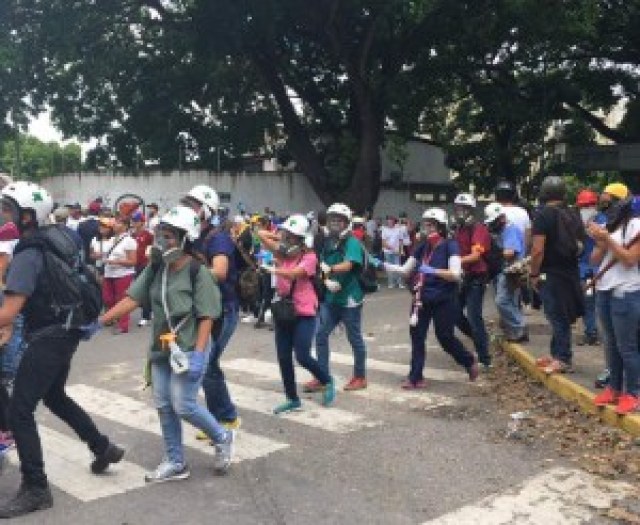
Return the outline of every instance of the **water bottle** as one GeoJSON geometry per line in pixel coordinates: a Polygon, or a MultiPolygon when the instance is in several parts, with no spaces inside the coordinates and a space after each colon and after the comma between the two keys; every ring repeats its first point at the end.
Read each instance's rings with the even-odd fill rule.
{"type": "Polygon", "coordinates": [[[169,342],[170,358],[170,364],[172,369],[176,374],[180,374],[188,371],[189,367],[189,358],[187,354],[181,350],[175,341],[169,342]]]}

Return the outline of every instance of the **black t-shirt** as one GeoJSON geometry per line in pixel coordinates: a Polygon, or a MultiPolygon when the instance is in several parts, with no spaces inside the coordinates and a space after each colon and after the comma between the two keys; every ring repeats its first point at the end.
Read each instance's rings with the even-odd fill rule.
{"type": "Polygon", "coordinates": [[[559,251],[558,232],[558,216],[559,212],[557,208],[550,206],[544,206],[535,214],[532,226],[532,236],[541,235],[545,236],[544,257],[540,269],[541,274],[547,272],[572,274],[578,271],[578,259],[575,257],[567,257],[559,251]]]}

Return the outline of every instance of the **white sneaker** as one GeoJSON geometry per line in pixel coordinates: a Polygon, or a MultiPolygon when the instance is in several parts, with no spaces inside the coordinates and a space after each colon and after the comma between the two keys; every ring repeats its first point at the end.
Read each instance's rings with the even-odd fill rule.
{"type": "Polygon", "coordinates": [[[137,324],[138,327],[143,327],[147,325],[149,321],[145,319],[141,319],[137,324]]]}
{"type": "Polygon", "coordinates": [[[145,477],[145,482],[150,483],[159,483],[167,481],[174,481],[187,479],[190,475],[190,470],[186,464],[175,464],[165,460],[153,471],[146,474],[145,477]]]}
{"type": "Polygon", "coordinates": [[[253,323],[257,321],[257,319],[256,317],[252,315],[250,315],[243,317],[241,320],[242,323],[253,323]]]}

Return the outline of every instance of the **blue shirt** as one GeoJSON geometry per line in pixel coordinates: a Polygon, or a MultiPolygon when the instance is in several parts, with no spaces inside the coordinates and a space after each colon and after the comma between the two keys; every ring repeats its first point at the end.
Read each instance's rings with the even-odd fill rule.
{"type": "Polygon", "coordinates": [[[503,250],[511,250],[515,252],[515,260],[519,260],[523,258],[525,251],[525,242],[522,230],[513,224],[507,224],[502,232],[501,237],[503,250]]]}
{"type": "MultiPolygon", "coordinates": [[[[432,251],[431,246],[425,242],[418,245],[415,250],[413,256],[416,260],[418,269],[423,263],[427,263],[431,266],[438,269],[449,269],[449,257],[461,255],[458,243],[452,239],[447,239],[439,243],[432,251]]],[[[421,300],[425,302],[432,302],[452,296],[457,293],[457,283],[449,281],[433,275],[424,276],[424,284],[422,288],[421,300]]]]}
{"type": "MultiPolygon", "coordinates": [[[[595,242],[591,237],[587,235],[584,244],[584,248],[579,260],[580,279],[584,281],[588,279],[597,273],[598,265],[592,265],[590,262],[590,258],[594,248],[595,248],[595,242]]],[[[605,225],[607,221],[606,215],[602,212],[598,212],[594,217],[593,222],[600,225],[605,225]]]]}
{"type": "Polygon", "coordinates": [[[226,279],[222,282],[218,282],[221,295],[224,310],[235,309],[239,306],[239,301],[237,289],[239,274],[238,262],[236,256],[236,246],[229,234],[223,231],[216,232],[207,239],[210,230],[205,230],[199,239],[194,244],[194,249],[204,255],[208,266],[210,266],[213,257],[220,255],[226,256],[228,261],[228,269],[226,279]]]}

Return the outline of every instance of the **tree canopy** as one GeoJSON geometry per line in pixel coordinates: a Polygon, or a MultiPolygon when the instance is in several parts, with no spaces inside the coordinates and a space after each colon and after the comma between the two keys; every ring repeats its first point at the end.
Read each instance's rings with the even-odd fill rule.
{"type": "MultiPolygon", "coordinates": [[[[95,157],[110,157],[124,167],[134,167],[142,159],[156,159],[163,168],[187,163],[200,167],[237,167],[246,154],[261,154],[294,160],[323,201],[344,200],[360,211],[376,202],[380,185],[380,150],[390,130],[399,137],[427,136],[446,149],[450,166],[460,173],[462,184],[474,183],[480,191],[489,189],[499,177],[519,181],[527,178],[536,162],[550,156],[547,131],[554,121],[569,129],[589,128],[618,143],[638,140],[637,67],[640,56],[640,41],[635,29],[640,18],[640,0],[568,0],[561,2],[533,0],[313,0],[122,0],[69,2],[65,0],[7,0],[9,39],[32,81],[30,88],[15,91],[52,108],[54,121],[65,134],[102,140],[95,157]],[[627,118],[619,128],[609,125],[601,115],[623,99],[629,99],[627,118]]],[[[0,35],[0,68],[3,41],[0,35]]]]}

